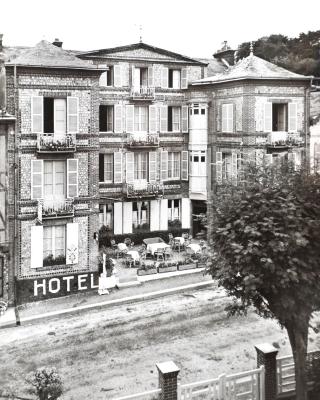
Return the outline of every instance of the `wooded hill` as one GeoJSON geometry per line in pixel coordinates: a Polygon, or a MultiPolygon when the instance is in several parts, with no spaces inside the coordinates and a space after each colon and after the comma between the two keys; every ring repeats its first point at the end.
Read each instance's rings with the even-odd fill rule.
{"type": "MultiPolygon", "coordinates": [[[[266,60],[274,63],[291,71],[305,75],[312,75],[316,77],[320,77],[320,30],[316,31],[310,31],[307,33],[300,33],[299,37],[295,38],[289,38],[280,34],[276,34],[261,38],[254,42],[253,41],[254,50],[254,54],[266,60]]],[[[237,59],[240,59],[249,55],[250,51],[250,42],[244,42],[239,47],[237,55],[237,59]]]]}

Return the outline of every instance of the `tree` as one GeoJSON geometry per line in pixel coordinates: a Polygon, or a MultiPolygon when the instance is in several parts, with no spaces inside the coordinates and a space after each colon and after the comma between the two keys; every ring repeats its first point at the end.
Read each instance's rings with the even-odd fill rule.
{"type": "Polygon", "coordinates": [[[26,379],[32,386],[31,392],[36,394],[39,400],[56,400],[62,395],[63,391],[62,379],[58,374],[55,368],[43,367],[45,368],[40,368],[28,375],[26,379]]]}
{"type": "Polygon", "coordinates": [[[213,257],[209,270],[213,277],[235,300],[228,308],[230,314],[245,314],[252,305],[261,317],[274,318],[287,330],[295,362],[296,390],[297,399],[306,400],[306,359],[309,323],[313,312],[320,307],[320,267],[319,263],[320,255],[319,239],[320,235],[320,175],[311,175],[304,171],[293,172],[289,166],[283,166],[276,169],[261,170],[256,167],[250,167],[246,180],[236,186],[225,186],[214,194],[208,217],[213,228],[209,238],[213,245],[213,257]]]}

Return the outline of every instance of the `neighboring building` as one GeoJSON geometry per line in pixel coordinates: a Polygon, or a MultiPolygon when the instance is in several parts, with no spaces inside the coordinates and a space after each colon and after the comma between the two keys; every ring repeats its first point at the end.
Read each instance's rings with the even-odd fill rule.
{"type": "Polygon", "coordinates": [[[98,116],[99,99],[98,83],[102,70],[91,64],[77,58],[56,45],[42,41],[34,47],[15,54],[13,49],[7,52],[6,71],[8,112],[17,117],[15,137],[15,150],[17,177],[17,183],[15,197],[15,223],[16,229],[14,239],[16,294],[19,303],[27,301],[89,289],[96,284],[98,247],[94,235],[98,228],[99,195],[98,180],[98,159],[99,155],[98,116]]]}
{"type": "MultiPolygon", "coordinates": [[[[12,257],[10,267],[0,269],[0,285],[7,282],[9,290],[5,296],[0,287],[0,298],[14,298],[14,291],[18,303],[67,294],[96,287],[98,272],[98,243],[108,243],[111,237],[121,241],[128,236],[140,244],[142,238],[161,235],[165,239],[170,231],[176,236],[189,231],[194,236],[205,233],[197,216],[206,213],[207,202],[214,187],[227,180],[236,181],[245,162],[270,163],[290,158],[298,167],[308,152],[310,78],[292,73],[252,55],[235,63],[234,51],[225,44],[210,60],[191,58],[142,43],[81,53],[63,50],[61,41],[56,40],[53,44],[43,41],[31,48],[4,48],[6,57],[6,79],[8,112],[17,118],[15,134],[3,136],[3,132],[13,132],[14,120],[8,117],[0,119],[0,139],[9,145],[6,166],[1,156],[0,172],[6,171],[9,190],[2,183],[0,192],[9,208],[1,209],[0,219],[8,233],[2,241],[11,244],[12,257]]],[[[0,262],[9,265],[2,246],[0,250],[0,262]]]]}
{"type": "MultiPolygon", "coordinates": [[[[258,164],[279,162],[283,160],[292,160],[297,167],[309,156],[306,150],[309,146],[309,117],[310,77],[299,75],[286,70],[255,56],[251,52],[249,56],[239,61],[222,73],[196,81],[192,85],[191,95],[193,102],[202,97],[202,107],[208,107],[209,113],[208,130],[207,130],[209,146],[208,155],[211,166],[208,170],[208,190],[226,181],[237,181],[240,172],[248,162],[254,162],[258,164]]],[[[199,126],[203,126],[203,122],[199,120],[199,126]]]]}
{"type": "Polygon", "coordinates": [[[311,105],[310,110],[310,162],[311,171],[316,171],[320,174],[320,83],[318,79],[313,82],[310,100],[311,105]]]}

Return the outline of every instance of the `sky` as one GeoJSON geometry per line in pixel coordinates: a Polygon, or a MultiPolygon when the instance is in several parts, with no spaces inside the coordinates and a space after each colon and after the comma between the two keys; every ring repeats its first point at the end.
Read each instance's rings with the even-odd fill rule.
{"type": "Polygon", "coordinates": [[[238,0],[219,1],[211,0],[88,0],[0,0],[0,32],[4,35],[3,42],[4,46],[32,46],[44,39],[51,42],[56,38],[62,40],[64,49],[91,50],[119,46],[139,42],[141,24],[143,42],[192,57],[211,57],[213,53],[221,47],[222,42],[227,40],[233,49],[245,41],[254,41],[261,37],[279,33],[291,37],[297,36],[301,32],[320,30],[320,21],[319,16],[320,0],[305,0],[299,3],[292,0],[238,0]]]}

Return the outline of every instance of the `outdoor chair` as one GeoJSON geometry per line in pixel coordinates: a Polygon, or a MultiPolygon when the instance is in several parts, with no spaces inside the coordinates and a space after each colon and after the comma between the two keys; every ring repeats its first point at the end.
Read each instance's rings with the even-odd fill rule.
{"type": "Polygon", "coordinates": [[[135,263],[135,261],[130,255],[126,255],[125,262],[125,266],[129,268],[134,267],[135,263]]]}
{"type": "Polygon", "coordinates": [[[165,260],[164,251],[164,249],[162,248],[157,249],[154,253],[155,258],[156,256],[156,261],[159,261],[161,259],[163,261],[165,260]]]}
{"type": "Polygon", "coordinates": [[[113,239],[111,240],[110,241],[111,247],[114,251],[115,250],[117,249],[117,245],[114,239],[113,239]]]}
{"type": "Polygon", "coordinates": [[[183,246],[182,245],[180,241],[181,240],[178,240],[174,239],[173,241],[173,245],[172,249],[175,250],[176,250],[180,253],[181,250],[183,246]]]}
{"type": "Polygon", "coordinates": [[[170,248],[166,248],[164,252],[164,256],[165,260],[172,259],[173,257],[172,249],[170,248]]]}

